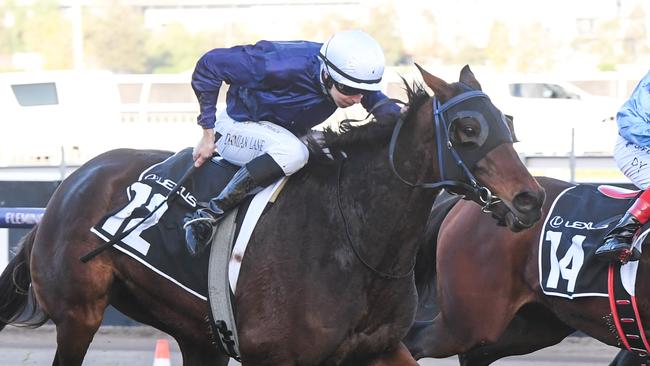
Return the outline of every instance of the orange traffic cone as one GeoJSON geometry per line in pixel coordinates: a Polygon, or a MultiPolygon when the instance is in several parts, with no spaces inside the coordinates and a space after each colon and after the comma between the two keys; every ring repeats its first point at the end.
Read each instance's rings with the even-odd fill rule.
{"type": "Polygon", "coordinates": [[[166,339],[159,339],[156,341],[155,354],[154,359],[153,366],[171,366],[170,359],[169,344],[166,339]]]}

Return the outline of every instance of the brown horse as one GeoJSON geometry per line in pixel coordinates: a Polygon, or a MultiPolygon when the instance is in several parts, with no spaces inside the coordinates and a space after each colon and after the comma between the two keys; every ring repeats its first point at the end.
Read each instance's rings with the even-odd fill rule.
{"type": "MultiPolygon", "coordinates": [[[[326,142],[332,150],[345,150],[348,157],[343,163],[311,164],[293,176],[272,208],[262,217],[253,234],[241,269],[234,301],[243,365],[406,365],[416,363],[399,343],[412,323],[417,302],[412,270],[419,236],[426,223],[436,189],[422,189],[420,182],[447,179],[444,185],[458,189],[479,201],[489,199],[489,188],[508,205],[510,218],[523,225],[531,225],[540,218],[544,192],[518,159],[502,115],[482,92],[472,72],[466,66],[460,73],[460,83],[449,84],[421,69],[426,84],[435,92],[432,99],[422,88],[409,89],[409,110],[397,121],[377,121],[339,133],[326,131],[326,142]],[[419,184],[404,184],[407,179],[419,184]],[[441,166],[448,171],[443,177],[441,166]]],[[[155,327],[175,337],[180,347],[185,365],[226,365],[229,359],[214,346],[207,322],[208,305],[118,251],[108,250],[84,265],[78,258],[101,243],[88,229],[107,213],[126,204],[125,189],[145,168],[168,157],[171,153],[155,151],[114,150],[89,161],[64,181],[52,197],[40,225],[27,235],[17,256],[11,261],[0,279],[0,329],[20,314],[27,303],[26,291],[34,295],[36,307],[56,325],[58,339],[54,365],[80,365],[108,304],[136,320],[155,327]]]]}
{"type": "MultiPolygon", "coordinates": [[[[404,342],[416,359],[427,357],[438,358],[458,354],[461,365],[487,365],[503,357],[524,354],[556,344],[575,331],[579,330],[609,345],[618,346],[618,338],[613,330],[608,299],[603,297],[583,297],[572,300],[543,294],[540,286],[538,267],[538,245],[544,219],[528,230],[517,233],[495,226],[492,219],[482,214],[480,209],[461,201],[449,200],[436,205],[430,216],[425,242],[417,259],[416,281],[420,298],[417,320],[404,342]]],[[[550,178],[537,178],[549,197],[543,210],[548,215],[549,207],[560,192],[572,185],[568,183],[550,178]]],[[[650,319],[650,284],[639,280],[636,290],[641,319],[650,319]]],[[[621,353],[612,365],[640,365],[636,356],[621,353]]],[[[637,278],[647,278],[650,268],[650,256],[643,254],[638,271],[637,278]]],[[[645,323],[645,329],[649,329],[650,323],[645,323]]]]}

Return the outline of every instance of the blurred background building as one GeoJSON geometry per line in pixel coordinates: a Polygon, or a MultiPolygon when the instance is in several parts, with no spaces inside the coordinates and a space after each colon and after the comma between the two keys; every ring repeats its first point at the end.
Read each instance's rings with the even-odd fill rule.
{"type": "MultiPolygon", "coordinates": [[[[623,181],[610,157],[617,130],[612,116],[650,66],[650,2],[639,0],[514,1],[442,0],[338,0],[251,1],[199,0],[0,0],[0,168],[0,178],[20,167],[48,167],[60,177],[101,151],[117,147],[152,148],[176,150],[193,145],[200,134],[195,124],[198,107],[188,82],[196,60],[209,49],[256,42],[260,39],[281,40],[304,39],[323,41],[338,29],[361,28],[375,36],[384,47],[389,67],[383,89],[392,97],[404,98],[401,76],[410,82],[420,79],[412,65],[414,61],[449,81],[455,81],[461,66],[469,63],[485,90],[505,113],[513,114],[520,141],[516,147],[533,172],[569,179],[623,181]]],[[[338,120],[363,114],[359,107],[340,111],[325,124],[335,127],[338,120]]]]}

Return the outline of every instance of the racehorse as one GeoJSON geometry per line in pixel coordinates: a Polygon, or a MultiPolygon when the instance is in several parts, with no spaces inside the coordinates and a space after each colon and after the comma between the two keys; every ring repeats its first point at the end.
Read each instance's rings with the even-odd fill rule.
{"type": "MultiPolygon", "coordinates": [[[[243,365],[412,365],[416,363],[399,344],[413,320],[417,300],[412,271],[419,235],[423,229],[435,194],[443,185],[434,183],[424,190],[421,185],[434,179],[461,191],[479,202],[491,202],[491,191],[506,204],[513,221],[529,227],[540,218],[544,192],[518,158],[500,112],[480,90],[480,85],[468,67],[462,68],[458,83],[449,84],[420,68],[425,83],[435,92],[431,98],[421,86],[408,87],[409,107],[398,120],[375,121],[361,126],[343,128],[343,132],[325,131],[326,144],[334,151],[344,151],[347,158],[331,163],[311,164],[292,176],[278,199],[257,224],[243,261],[234,302],[243,365]],[[437,158],[453,153],[454,167],[437,158]],[[443,177],[438,162],[448,171],[443,177]]],[[[38,310],[55,323],[58,338],[54,365],[80,365],[109,303],[133,319],[169,333],[179,344],[185,365],[226,365],[229,358],[215,347],[209,329],[207,303],[188,294],[127,256],[115,251],[106,251],[85,264],[78,259],[101,243],[89,230],[104,215],[126,204],[125,189],[146,168],[170,156],[170,152],[123,150],[110,151],[87,162],[61,183],[49,202],[41,222],[25,237],[20,250],[0,277],[0,327],[14,320],[27,304],[26,293],[33,294],[38,310]]],[[[43,319],[35,319],[35,326],[43,324],[43,319]]]]}
{"type": "MultiPolygon", "coordinates": [[[[558,343],[577,330],[612,346],[619,346],[610,311],[609,300],[605,297],[583,297],[572,299],[545,295],[540,286],[538,266],[538,246],[544,220],[527,230],[516,233],[494,225],[493,219],[481,213],[481,209],[449,197],[437,203],[431,213],[422,248],[417,258],[416,282],[420,299],[417,319],[404,342],[416,359],[427,357],[439,358],[459,354],[460,365],[487,365],[506,356],[526,354],[558,343]]],[[[537,179],[545,190],[548,198],[543,209],[547,216],[550,206],[560,192],[572,185],[566,182],[543,177],[537,179]]],[[[636,283],[636,293],[641,319],[650,319],[650,284],[641,280],[636,283]]],[[[640,365],[638,357],[623,351],[611,365],[640,365]]],[[[637,274],[638,278],[647,278],[650,267],[650,255],[643,254],[637,274]]]]}

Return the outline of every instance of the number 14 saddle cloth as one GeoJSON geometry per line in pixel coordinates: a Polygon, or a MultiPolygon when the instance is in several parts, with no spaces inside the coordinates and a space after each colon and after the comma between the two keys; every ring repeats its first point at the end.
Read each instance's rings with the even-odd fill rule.
{"type": "MultiPolygon", "coordinates": [[[[594,254],[596,250],[603,242],[604,238],[616,224],[637,197],[632,194],[622,198],[617,198],[601,193],[604,189],[596,185],[580,184],[569,188],[559,194],[553,203],[546,218],[540,238],[538,255],[540,284],[545,294],[569,298],[592,296],[608,297],[607,277],[609,263],[596,258],[594,254]]],[[[630,262],[621,266],[614,267],[621,272],[621,278],[626,289],[633,295],[637,262],[630,262]]],[[[644,240],[648,233],[648,227],[644,226],[636,242],[637,248],[644,240]]]]}

